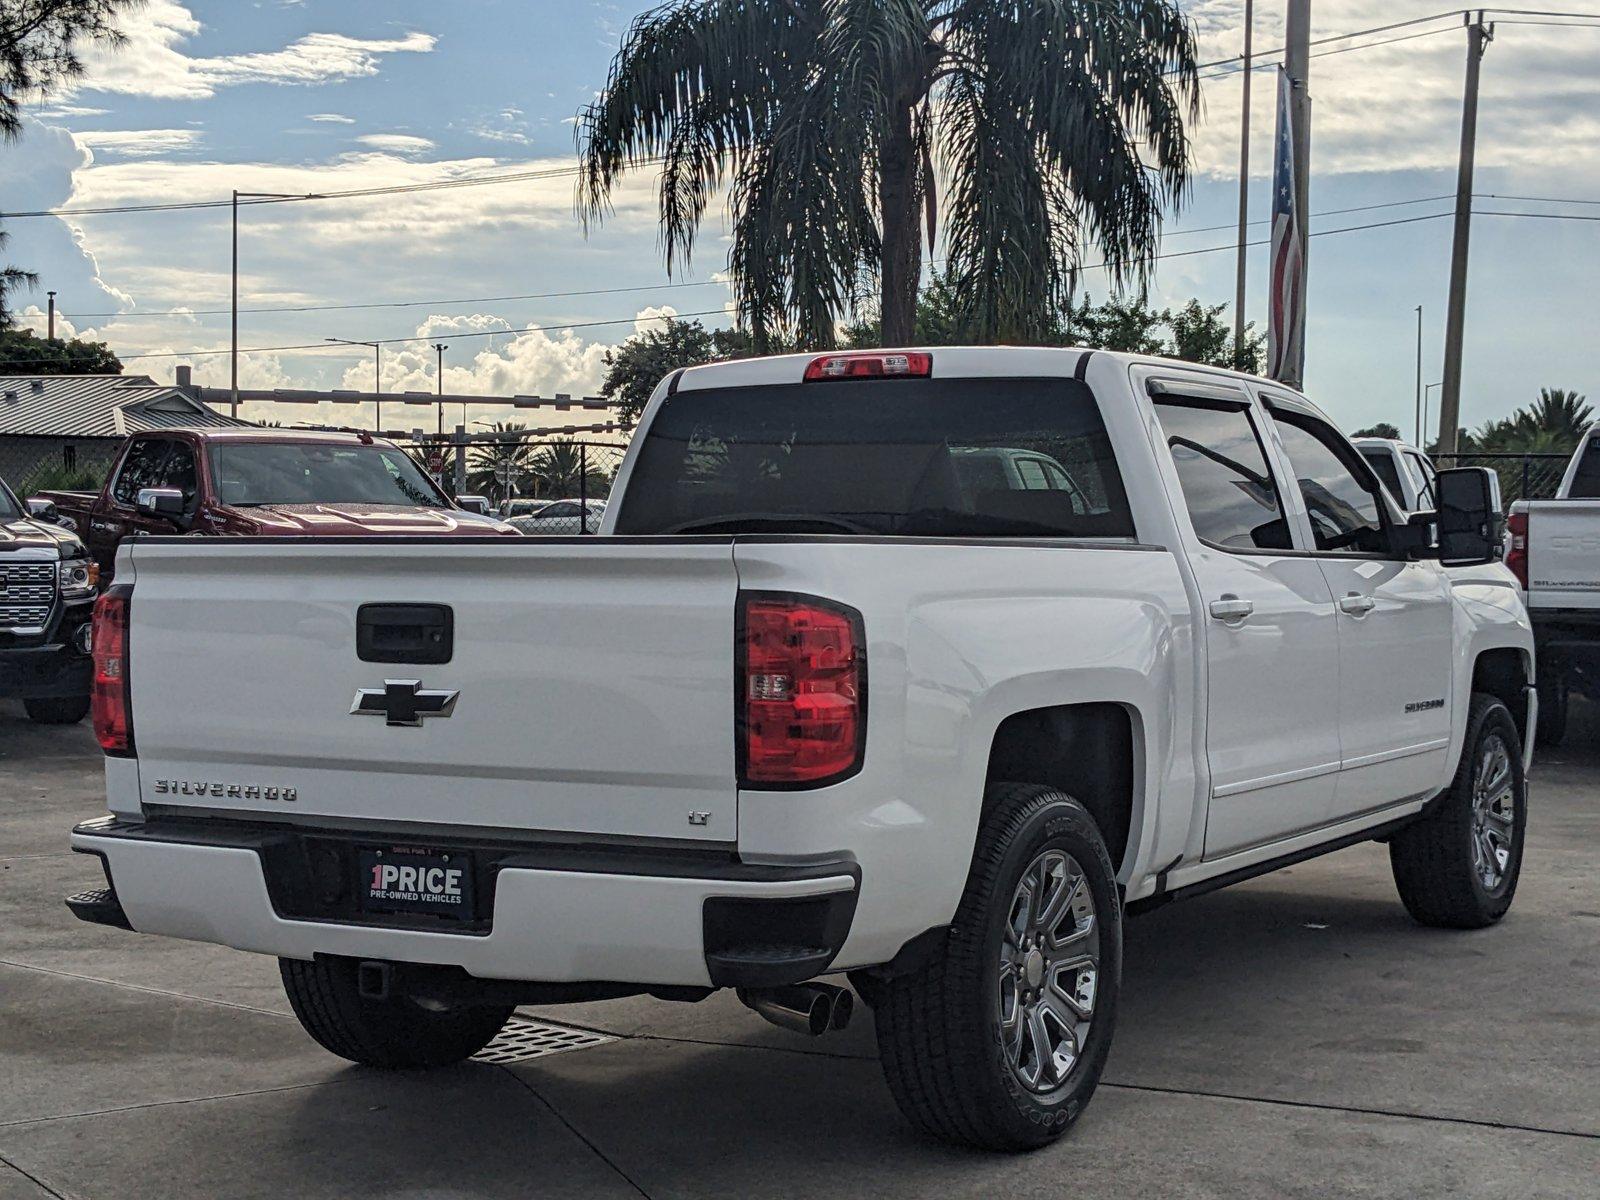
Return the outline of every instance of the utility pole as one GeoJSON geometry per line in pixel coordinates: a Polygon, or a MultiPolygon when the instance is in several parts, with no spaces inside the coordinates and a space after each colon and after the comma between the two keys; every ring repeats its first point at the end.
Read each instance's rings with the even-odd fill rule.
{"type": "Polygon", "coordinates": [[[443,354],[448,348],[447,344],[437,343],[431,346],[436,352],[438,358],[437,377],[437,393],[440,398],[437,405],[438,411],[438,435],[443,436],[443,354]]]}
{"type": "Polygon", "coordinates": [[[236,188],[232,193],[231,215],[232,221],[231,305],[230,377],[231,416],[237,419],[239,402],[238,375],[238,211],[239,193],[236,188]]]}
{"type": "Polygon", "coordinates": [[[1310,0],[1288,0],[1284,66],[1293,88],[1291,106],[1294,134],[1293,143],[1296,219],[1300,264],[1295,310],[1300,314],[1300,336],[1288,362],[1285,382],[1296,388],[1304,387],[1305,346],[1309,324],[1306,302],[1309,265],[1308,242],[1311,106],[1309,88],[1310,34],[1310,0]]]}
{"type": "Polygon", "coordinates": [[[365,346],[375,350],[375,383],[374,387],[375,407],[375,431],[381,432],[381,365],[381,342],[346,339],[326,336],[325,342],[354,346],[365,346]]]}
{"type": "Polygon", "coordinates": [[[1468,41],[1452,257],[1447,316],[1443,387],[1441,396],[1438,454],[1448,456],[1457,453],[1466,297],[1481,60],[1493,35],[1493,25],[1485,25],[1483,9],[1474,14],[1467,17],[1468,41]]]}
{"type": "Polygon", "coordinates": [[[54,340],[56,336],[56,307],[55,303],[56,291],[50,289],[47,293],[48,302],[47,335],[48,340],[54,340]]]}
{"type": "Polygon", "coordinates": [[[1236,266],[1235,329],[1235,366],[1240,365],[1245,336],[1245,318],[1248,221],[1252,64],[1253,0],[1245,0],[1242,87],[1241,144],[1238,216],[1238,240],[1236,266]]]}

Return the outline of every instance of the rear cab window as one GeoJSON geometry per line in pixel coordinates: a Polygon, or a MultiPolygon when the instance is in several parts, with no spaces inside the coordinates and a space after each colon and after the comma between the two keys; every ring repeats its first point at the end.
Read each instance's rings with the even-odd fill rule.
{"type": "Polygon", "coordinates": [[[1132,539],[1136,533],[1121,475],[1095,397],[1086,384],[1067,378],[922,378],[899,380],[849,380],[684,391],[672,396],[656,411],[620,503],[615,530],[619,534],[806,532],[920,537],[1132,539]]]}
{"type": "Polygon", "coordinates": [[[1590,437],[1585,440],[1568,493],[1569,498],[1600,499],[1600,454],[1596,448],[1600,439],[1590,437]]]}

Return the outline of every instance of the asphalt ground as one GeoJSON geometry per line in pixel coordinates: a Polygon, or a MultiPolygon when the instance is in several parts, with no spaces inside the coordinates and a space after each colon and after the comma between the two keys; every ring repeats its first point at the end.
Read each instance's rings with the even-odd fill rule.
{"type": "Polygon", "coordinates": [[[100,758],[88,729],[32,727],[16,706],[0,702],[0,1200],[52,1197],[770,1197],[1472,1197],[1600,1198],[1600,716],[1577,703],[1567,744],[1541,755],[1533,778],[1530,837],[1517,904],[1499,927],[1472,933],[1429,931],[1412,924],[1396,899],[1384,848],[1370,843],[1129,921],[1122,1012],[1104,1083],[1073,1133],[1048,1151],[1013,1158],[958,1151],[918,1138],[897,1113],[878,1071],[870,1014],[862,1006],[851,1029],[813,1041],[771,1028],[722,993],[694,1006],[639,999],[539,1010],[528,1015],[608,1034],[600,1044],[503,1066],[474,1062],[430,1074],[388,1074],[352,1066],[320,1050],[292,1019],[271,959],[84,925],[61,905],[67,893],[101,884],[97,862],[67,851],[69,826],[102,811],[100,758]]]}

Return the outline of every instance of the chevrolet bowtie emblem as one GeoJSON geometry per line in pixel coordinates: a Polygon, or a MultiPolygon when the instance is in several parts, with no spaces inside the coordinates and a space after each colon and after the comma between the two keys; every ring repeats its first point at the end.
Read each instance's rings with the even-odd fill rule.
{"type": "Polygon", "coordinates": [[[459,696],[459,690],[423,690],[418,680],[386,680],[382,689],[359,689],[349,712],[353,715],[383,716],[388,726],[420,726],[425,718],[451,716],[459,696]]]}

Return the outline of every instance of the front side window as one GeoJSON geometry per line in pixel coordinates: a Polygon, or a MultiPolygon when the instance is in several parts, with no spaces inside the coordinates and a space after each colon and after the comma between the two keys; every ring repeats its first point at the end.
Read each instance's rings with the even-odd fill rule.
{"type": "Polygon", "coordinates": [[[1337,432],[1322,423],[1300,415],[1277,412],[1273,417],[1311,521],[1316,548],[1321,551],[1385,554],[1390,550],[1379,490],[1358,473],[1352,460],[1358,457],[1351,448],[1340,449],[1341,440],[1337,432]]]}
{"type": "Polygon", "coordinates": [[[163,467],[172,446],[170,441],[159,438],[144,438],[134,442],[125,456],[113,490],[114,497],[119,503],[131,507],[136,504],[138,492],[142,489],[164,486],[163,467]]]}
{"type": "Polygon", "coordinates": [[[1430,464],[1418,454],[1406,453],[1405,460],[1408,470],[1415,484],[1419,509],[1432,509],[1435,505],[1433,494],[1432,479],[1433,472],[1430,464]]]}
{"type": "Polygon", "coordinates": [[[651,423],[617,515],[616,533],[626,534],[800,532],[929,537],[1133,537],[1134,525],[1116,459],[1094,395],[1085,383],[1071,379],[935,378],[896,380],[854,380],[683,391],[665,401],[651,423]]]}
{"type": "Polygon", "coordinates": [[[197,475],[194,448],[183,442],[172,442],[170,451],[160,469],[161,482],[158,486],[176,489],[182,492],[186,509],[192,513],[197,498],[197,475]]]}
{"type": "Polygon", "coordinates": [[[1198,538],[1209,544],[1227,550],[1286,550],[1292,548],[1291,536],[1266,456],[1245,408],[1176,400],[1160,400],[1155,407],[1177,470],[1184,499],[1198,538]]]}

